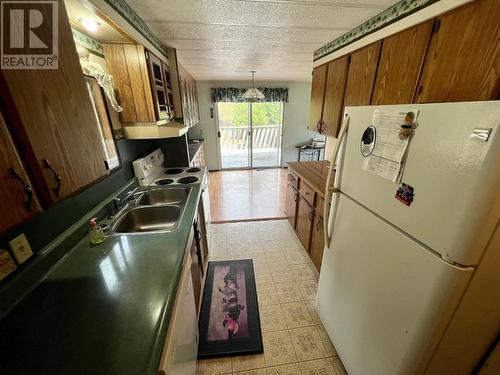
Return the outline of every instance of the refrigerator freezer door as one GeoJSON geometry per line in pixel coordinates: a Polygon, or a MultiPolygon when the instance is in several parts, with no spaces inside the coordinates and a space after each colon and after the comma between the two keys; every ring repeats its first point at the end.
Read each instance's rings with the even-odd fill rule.
{"type": "Polygon", "coordinates": [[[341,194],[335,215],[331,249],[325,250],[319,284],[316,305],[317,311],[349,374],[354,375],[412,374],[428,352],[431,339],[439,336],[450,316],[472,273],[472,268],[459,268],[451,265],[418,244],[402,232],[341,194]]]}
{"type": "Polygon", "coordinates": [[[497,133],[500,120],[500,101],[488,102],[359,107],[346,107],[346,113],[351,117],[343,161],[337,183],[341,191],[450,260],[463,265],[477,264],[488,239],[493,230],[496,220],[492,220],[493,202],[497,197],[497,188],[500,184],[500,137],[497,133]],[[364,130],[371,124],[374,108],[387,108],[408,110],[419,109],[418,126],[410,143],[402,181],[414,188],[414,199],[409,207],[394,198],[399,185],[362,169],[364,158],[359,147],[364,130]],[[487,143],[471,135],[479,128],[492,130],[487,143]]]}

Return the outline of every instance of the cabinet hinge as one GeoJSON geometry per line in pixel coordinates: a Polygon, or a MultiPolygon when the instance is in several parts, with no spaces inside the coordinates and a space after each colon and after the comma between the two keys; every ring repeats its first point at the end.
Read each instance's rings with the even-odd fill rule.
{"type": "Polygon", "coordinates": [[[435,19],[434,22],[433,26],[432,31],[433,34],[437,33],[440,27],[440,25],[441,21],[439,19],[435,19]]]}
{"type": "Polygon", "coordinates": [[[148,51],[145,51],[145,57],[148,61],[149,58],[149,54],[148,51]]]}

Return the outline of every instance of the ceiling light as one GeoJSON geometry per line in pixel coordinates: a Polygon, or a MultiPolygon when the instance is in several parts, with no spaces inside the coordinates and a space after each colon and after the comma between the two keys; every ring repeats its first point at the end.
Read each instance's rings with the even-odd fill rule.
{"type": "Polygon", "coordinates": [[[251,101],[255,101],[260,99],[264,99],[265,97],[263,93],[255,87],[254,76],[255,72],[257,71],[251,71],[252,77],[252,87],[246,90],[246,91],[243,95],[244,98],[251,101]]]}
{"type": "Polygon", "coordinates": [[[80,18],[79,20],[82,25],[87,31],[92,32],[96,32],[97,30],[100,25],[100,23],[93,19],[87,18],[80,18]]]}

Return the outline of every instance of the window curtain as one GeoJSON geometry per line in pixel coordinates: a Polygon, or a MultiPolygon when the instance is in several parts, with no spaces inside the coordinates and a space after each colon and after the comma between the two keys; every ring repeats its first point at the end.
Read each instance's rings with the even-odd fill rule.
{"type": "MultiPolygon", "coordinates": [[[[248,101],[243,97],[243,95],[247,89],[245,88],[211,88],[211,98],[213,103],[222,102],[244,102],[248,101]]],[[[264,94],[265,98],[261,100],[258,100],[258,102],[288,102],[288,88],[276,88],[258,87],[259,90],[264,94]]]]}

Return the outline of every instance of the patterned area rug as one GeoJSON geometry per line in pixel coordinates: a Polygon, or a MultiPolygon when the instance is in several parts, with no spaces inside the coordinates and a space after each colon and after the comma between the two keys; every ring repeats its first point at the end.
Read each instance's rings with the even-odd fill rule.
{"type": "Polygon", "coordinates": [[[254,274],[253,263],[251,259],[243,260],[215,261],[209,262],[199,321],[199,336],[198,359],[232,355],[253,354],[262,353],[263,349],[258,304],[254,274]]]}

